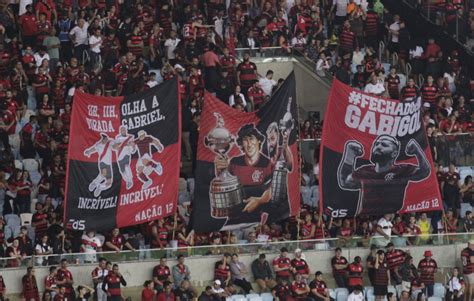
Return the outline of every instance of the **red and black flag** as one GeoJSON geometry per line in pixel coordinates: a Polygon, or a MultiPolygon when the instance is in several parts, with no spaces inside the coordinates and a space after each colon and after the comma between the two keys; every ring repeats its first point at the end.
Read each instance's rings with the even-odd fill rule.
{"type": "Polygon", "coordinates": [[[237,111],[210,94],[206,94],[201,118],[197,157],[196,184],[192,221],[193,229],[198,232],[207,232],[225,229],[235,229],[255,224],[282,220],[299,212],[300,202],[299,182],[300,183],[299,157],[297,149],[297,138],[298,122],[294,75],[293,72],[272,98],[260,110],[250,113],[237,111]]]}
{"type": "Polygon", "coordinates": [[[321,171],[320,177],[321,209],[335,217],[341,217],[359,215],[377,215],[387,213],[442,210],[442,203],[430,150],[421,116],[423,112],[421,98],[410,99],[403,102],[365,94],[334,79],[329,95],[327,109],[324,120],[322,144],[320,157],[321,171]]]}
{"type": "Polygon", "coordinates": [[[76,92],[74,96],[68,156],[68,167],[66,185],[65,222],[79,230],[87,229],[102,230],[143,223],[170,215],[175,212],[178,195],[178,185],[180,165],[181,113],[177,80],[170,80],[154,88],[135,94],[123,97],[102,97],[76,92]]]}

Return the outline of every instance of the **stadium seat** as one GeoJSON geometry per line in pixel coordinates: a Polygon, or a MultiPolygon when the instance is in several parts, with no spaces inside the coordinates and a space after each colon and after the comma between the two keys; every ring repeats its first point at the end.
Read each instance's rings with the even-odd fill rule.
{"type": "Polygon", "coordinates": [[[32,218],[33,214],[29,213],[22,213],[21,215],[20,213],[21,226],[31,226],[32,218]]]}
{"type": "Polygon", "coordinates": [[[347,301],[348,296],[349,294],[347,289],[342,289],[340,290],[336,289],[336,301],[347,301]]]}
{"type": "Polygon", "coordinates": [[[430,297],[426,300],[429,301],[440,301],[444,300],[440,297],[437,297],[434,296],[430,297]]]}
{"type": "Polygon", "coordinates": [[[247,301],[246,297],[243,295],[233,295],[232,297],[232,301],[247,301]]]}
{"type": "Polygon", "coordinates": [[[188,178],[187,181],[187,186],[188,190],[192,196],[193,194],[194,196],[195,183],[195,179],[193,178],[188,178]]]}
{"type": "Polygon", "coordinates": [[[247,298],[248,301],[263,301],[263,299],[258,295],[255,297],[247,298]]]}
{"type": "Polygon", "coordinates": [[[336,291],[335,293],[334,289],[328,289],[329,293],[329,296],[333,299],[335,300],[336,298],[336,291]]]}
{"type": "Polygon", "coordinates": [[[18,160],[15,160],[14,163],[15,168],[19,170],[23,170],[23,165],[22,161],[18,160]]]}
{"type": "Polygon", "coordinates": [[[23,164],[24,170],[25,170],[31,173],[33,171],[38,171],[39,163],[34,159],[23,159],[23,164]]]}
{"type": "Polygon", "coordinates": [[[306,204],[310,205],[312,204],[311,195],[311,189],[309,187],[305,186],[301,186],[300,189],[300,191],[302,198],[303,203],[306,204]]]}
{"type": "Polygon", "coordinates": [[[6,224],[11,227],[12,227],[12,229],[17,226],[20,226],[21,224],[21,220],[19,216],[14,214],[8,214],[4,216],[6,224]]]}
{"type": "Polygon", "coordinates": [[[335,288],[336,295],[341,292],[349,294],[348,289],[346,288],[335,288]]]}
{"type": "Polygon", "coordinates": [[[256,297],[260,297],[260,295],[258,294],[248,294],[244,296],[248,298],[247,299],[255,298],[256,297]]]}
{"type": "Polygon", "coordinates": [[[391,285],[389,286],[388,287],[388,292],[391,292],[395,294],[396,295],[397,295],[397,291],[395,287],[391,285]]]}
{"type": "Polygon", "coordinates": [[[260,297],[260,295],[259,294],[251,293],[253,294],[248,294],[247,293],[246,298],[249,300],[256,297],[260,297]]]}
{"type": "Polygon", "coordinates": [[[436,297],[443,298],[445,295],[446,294],[444,285],[441,283],[435,283],[434,287],[433,296],[436,297]]]}
{"type": "Polygon", "coordinates": [[[372,295],[373,295],[374,289],[372,286],[366,286],[365,288],[364,286],[364,290],[363,292],[365,296],[372,295]]]}
{"type": "Polygon", "coordinates": [[[38,201],[38,199],[36,198],[32,198],[31,202],[30,211],[31,212],[36,212],[36,204],[38,201]]]}
{"type": "Polygon", "coordinates": [[[270,293],[263,293],[259,296],[261,297],[263,301],[273,301],[273,295],[270,293]]]}

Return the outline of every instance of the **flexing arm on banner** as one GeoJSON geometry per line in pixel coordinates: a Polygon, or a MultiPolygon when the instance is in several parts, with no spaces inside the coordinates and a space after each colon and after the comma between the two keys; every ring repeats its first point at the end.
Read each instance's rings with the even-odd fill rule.
{"type": "Polygon", "coordinates": [[[338,183],[341,188],[346,189],[359,189],[361,186],[360,181],[354,179],[352,175],[355,168],[356,162],[359,157],[363,156],[364,152],[363,147],[359,142],[355,141],[351,141],[346,143],[344,152],[343,157],[339,166],[338,179],[338,183]]]}
{"type": "Polygon", "coordinates": [[[412,175],[411,181],[419,181],[429,176],[430,172],[430,164],[424,152],[420,146],[415,139],[411,139],[407,144],[405,152],[408,156],[415,156],[418,162],[418,165],[412,175]]]}

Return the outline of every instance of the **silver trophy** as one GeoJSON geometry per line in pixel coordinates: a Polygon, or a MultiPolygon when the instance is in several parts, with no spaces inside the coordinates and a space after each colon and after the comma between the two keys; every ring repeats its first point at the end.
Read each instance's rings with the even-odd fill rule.
{"type": "MultiPolygon", "coordinates": [[[[226,169],[219,172],[216,168],[216,177],[211,181],[209,194],[211,205],[211,215],[216,218],[223,218],[230,217],[232,210],[235,206],[241,205],[243,201],[241,185],[238,178],[234,176],[226,169]]],[[[219,113],[213,113],[217,120],[216,121],[216,127],[209,132],[205,139],[205,144],[212,152],[221,157],[227,159],[227,154],[230,150],[235,142],[235,137],[232,136],[228,129],[224,127],[224,120],[219,113]]]]}
{"type": "MultiPolygon", "coordinates": [[[[271,202],[281,204],[288,204],[288,195],[287,193],[288,189],[287,185],[288,171],[287,163],[284,154],[285,148],[288,146],[284,143],[278,144],[278,150],[279,156],[276,163],[272,178],[272,197],[271,202]]],[[[292,97],[290,97],[288,102],[287,111],[282,118],[279,123],[279,129],[282,135],[288,137],[293,129],[295,124],[294,120],[291,114],[291,109],[292,97]]]]}

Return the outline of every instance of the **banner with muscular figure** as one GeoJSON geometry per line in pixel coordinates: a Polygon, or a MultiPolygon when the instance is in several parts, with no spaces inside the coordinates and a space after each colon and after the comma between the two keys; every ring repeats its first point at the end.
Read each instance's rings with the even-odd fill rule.
{"type": "Polygon", "coordinates": [[[278,221],[298,213],[300,204],[299,182],[300,184],[299,158],[297,147],[297,134],[298,124],[294,74],[291,74],[280,89],[276,93],[260,110],[250,113],[240,112],[224,103],[210,94],[206,94],[200,125],[200,134],[198,144],[195,193],[192,221],[195,232],[206,232],[241,228],[259,223],[278,221]]]}
{"type": "Polygon", "coordinates": [[[143,223],[170,215],[174,213],[178,196],[178,185],[180,165],[180,104],[177,81],[171,80],[146,91],[123,97],[102,97],[76,92],[74,96],[68,155],[68,169],[66,183],[65,221],[75,229],[81,230],[86,229],[103,230],[143,223]]]}
{"type": "Polygon", "coordinates": [[[321,155],[321,172],[320,177],[321,209],[335,217],[362,215],[376,215],[386,213],[442,210],[442,202],[434,169],[433,162],[421,117],[423,112],[421,98],[413,99],[402,102],[369,95],[334,80],[331,89],[324,121],[321,155]]]}

